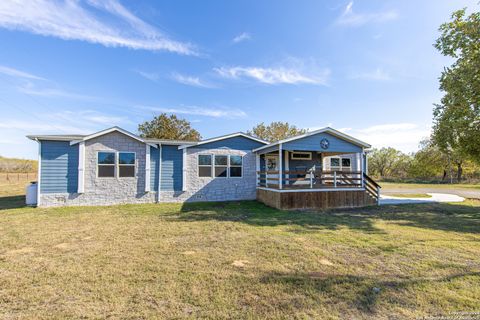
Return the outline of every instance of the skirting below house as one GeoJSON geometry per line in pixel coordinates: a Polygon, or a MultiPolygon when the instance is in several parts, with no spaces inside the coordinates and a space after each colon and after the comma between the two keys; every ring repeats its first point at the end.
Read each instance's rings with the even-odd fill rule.
{"type": "Polygon", "coordinates": [[[318,191],[303,191],[295,190],[295,192],[279,192],[275,190],[257,189],[257,200],[267,205],[275,208],[284,210],[295,209],[317,209],[340,208],[348,208],[368,206],[376,204],[376,200],[372,197],[363,189],[352,190],[318,191]]]}
{"type": "Polygon", "coordinates": [[[157,199],[157,192],[151,192],[127,195],[118,193],[61,193],[55,193],[41,194],[40,207],[78,206],[98,206],[107,205],[130,204],[155,203],[158,202],[162,203],[201,202],[255,200],[255,189],[246,190],[240,189],[229,192],[229,187],[223,190],[207,189],[200,191],[160,191],[160,199],[157,199]]]}
{"type": "Polygon", "coordinates": [[[40,207],[47,207],[70,206],[96,206],[109,205],[128,204],[151,203],[155,203],[157,198],[156,192],[150,192],[146,193],[142,193],[130,195],[127,196],[114,193],[107,193],[103,194],[93,193],[49,193],[40,195],[40,207]]]}

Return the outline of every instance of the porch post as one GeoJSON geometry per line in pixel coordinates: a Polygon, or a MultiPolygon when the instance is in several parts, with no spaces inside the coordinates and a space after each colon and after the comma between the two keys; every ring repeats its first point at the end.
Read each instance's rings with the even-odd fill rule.
{"type": "Polygon", "coordinates": [[[361,187],[364,188],[364,177],[363,179],[364,171],[364,154],[363,150],[361,154],[359,154],[359,155],[361,159],[360,158],[361,173],[361,177],[360,175],[361,181],[361,187]]]}
{"type": "MultiPolygon", "coordinates": [[[[285,160],[285,170],[287,171],[291,170],[289,168],[289,151],[285,150],[284,152],[285,160]]],[[[290,180],[286,180],[285,182],[286,186],[288,184],[290,184],[290,180]]],[[[285,178],[290,178],[289,174],[285,174],[285,178]]]]}
{"type": "Polygon", "coordinates": [[[278,174],[279,182],[279,189],[282,189],[283,187],[283,174],[282,153],[282,143],[280,143],[279,146],[279,176],[278,174]]]}
{"type": "Polygon", "coordinates": [[[256,157],[256,180],[257,186],[260,186],[261,182],[260,177],[262,176],[259,174],[260,168],[260,156],[257,152],[256,157]]]}
{"type": "MultiPolygon", "coordinates": [[[[362,148],[362,153],[356,153],[357,170],[355,171],[359,171],[363,173],[363,167],[362,158],[363,150],[362,148]],[[359,169],[361,170],[358,170],[359,169]]],[[[360,175],[361,182],[360,183],[362,186],[363,188],[363,174],[360,175]]]]}
{"type": "Polygon", "coordinates": [[[364,153],[365,169],[365,174],[369,175],[368,174],[368,157],[366,152],[364,153]]]}

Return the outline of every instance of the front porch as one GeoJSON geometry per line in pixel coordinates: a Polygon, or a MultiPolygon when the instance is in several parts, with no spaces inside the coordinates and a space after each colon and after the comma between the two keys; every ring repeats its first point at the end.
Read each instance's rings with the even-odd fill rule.
{"type": "Polygon", "coordinates": [[[348,207],[357,207],[377,204],[380,196],[380,186],[367,175],[368,166],[365,149],[370,146],[329,128],[324,132],[312,133],[279,142],[254,150],[256,154],[257,182],[257,199],[266,204],[281,209],[318,209],[348,207]]]}

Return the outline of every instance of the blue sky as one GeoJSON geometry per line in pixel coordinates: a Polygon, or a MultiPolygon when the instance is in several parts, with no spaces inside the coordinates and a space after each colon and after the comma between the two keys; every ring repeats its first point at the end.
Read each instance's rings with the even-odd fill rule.
{"type": "Polygon", "coordinates": [[[415,151],[420,140],[430,133],[433,103],[439,102],[438,75],[451,61],[441,56],[432,46],[438,35],[438,26],[449,19],[452,11],[465,7],[478,12],[478,1],[265,1],[122,1],[112,0],[64,1],[32,0],[27,5],[11,0],[3,0],[0,5],[0,155],[36,159],[37,145],[25,138],[26,134],[45,134],[89,133],[116,125],[136,133],[138,124],[161,112],[175,113],[191,121],[205,138],[249,129],[258,122],[287,121],[300,127],[313,129],[329,125],[370,143],[375,147],[392,146],[406,152],[415,151]]]}

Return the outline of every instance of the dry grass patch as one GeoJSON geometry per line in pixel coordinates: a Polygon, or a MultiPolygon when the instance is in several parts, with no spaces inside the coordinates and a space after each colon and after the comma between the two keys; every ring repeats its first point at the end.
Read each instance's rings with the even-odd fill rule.
{"type": "Polygon", "coordinates": [[[302,318],[334,319],[338,318],[383,319],[390,317],[410,318],[454,311],[478,310],[480,271],[480,203],[396,206],[324,212],[287,212],[275,210],[254,202],[182,205],[176,204],[129,205],[105,207],[81,207],[45,209],[21,208],[2,209],[2,201],[0,197],[0,314],[5,318],[33,318],[40,319],[63,318],[259,318],[271,319],[302,318]]]}

